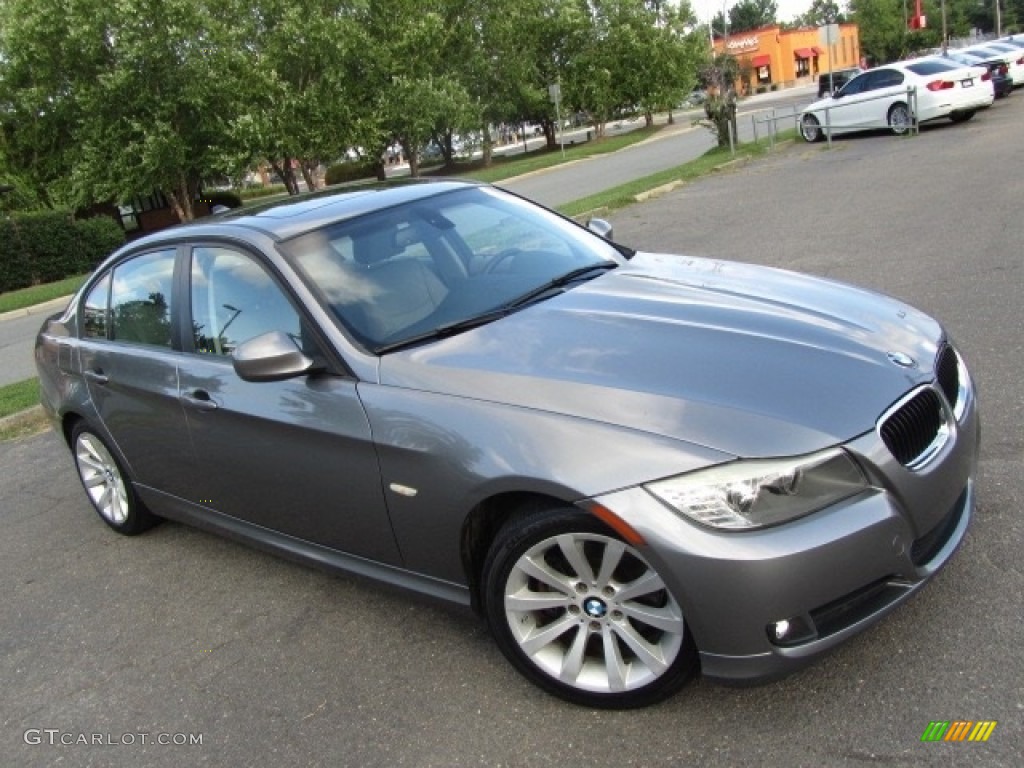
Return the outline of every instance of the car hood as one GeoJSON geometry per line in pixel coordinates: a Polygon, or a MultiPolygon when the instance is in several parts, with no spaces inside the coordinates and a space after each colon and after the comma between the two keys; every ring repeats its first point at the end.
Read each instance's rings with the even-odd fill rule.
{"type": "Polygon", "coordinates": [[[800,454],[843,442],[871,430],[882,413],[913,386],[929,380],[943,329],[928,316],[894,299],[831,281],[763,267],[702,259],[638,253],[630,263],[562,294],[494,322],[459,335],[381,357],[380,380],[382,384],[508,404],[645,431],[743,457],[800,454]],[[893,363],[892,354],[913,358],[910,366],[893,363]]]}

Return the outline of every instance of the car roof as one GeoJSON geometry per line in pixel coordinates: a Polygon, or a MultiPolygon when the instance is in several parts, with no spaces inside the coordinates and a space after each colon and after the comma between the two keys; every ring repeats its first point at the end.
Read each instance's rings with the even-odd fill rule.
{"type": "Polygon", "coordinates": [[[236,235],[242,230],[256,231],[281,242],[340,220],[348,219],[456,190],[484,185],[474,181],[454,179],[407,179],[402,181],[365,183],[341,186],[250,207],[242,208],[162,230],[132,242],[132,249],[170,241],[236,235]]]}

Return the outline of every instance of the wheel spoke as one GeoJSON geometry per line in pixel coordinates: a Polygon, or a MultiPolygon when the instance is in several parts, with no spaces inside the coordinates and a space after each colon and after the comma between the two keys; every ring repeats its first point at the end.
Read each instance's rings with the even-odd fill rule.
{"type": "Polygon", "coordinates": [[[565,575],[557,572],[540,559],[525,554],[516,564],[516,569],[527,575],[537,579],[550,587],[567,595],[573,595],[573,588],[569,578],[565,575]]]}
{"type": "Polygon", "coordinates": [[[627,671],[627,667],[622,657],[618,643],[610,626],[605,626],[602,633],[606,675],[610,692],[625,691],[627,671]]]}
{"type": "Polygon", "coordinates": [[[595,579],[592,567],[586,558],[582,550],[582,541],[572,535],[563,535],[557,537],[558,546],[578,577],[585,582],[593,583],[595,579]]]}
{"type": "Polygon", "coordinates": [[[105,483],[105,475],[99,472],[82,472],[82,478],[84,485],[88,488],[93,488],[105,483]]]}
{"type": "Polygon", "coordinates": [[[613,625],[613,630],[635,654],[637,659],[656,676],[660,675],[666,670],[668,665],[659,647],[651,644],[636,632],[628,623],[613,625]]]}
{"type": "Polygon", "coordinates": [[[651,570],[647,570],[639,577],[633,581],[625,585],[618,593],[616,597],[621,602],[635,599],[641,596],[657,592],[665,589],[665,585],[655,572],[651,570]]]}
{"type": "Polygon", "coordinates": [[[611,540],[605,547],[601,563],[600,570],[596,578],[596,586],[600,588],[608,585],[625,552],[625,545],[617,540],[611,540]]]}
{"type": "Polygon", "coordinates": [[[560,592],[538,592],[523,588],[515,593],[505,595],[505,606],[507,610],[526,612],[559,608],[566,609],[572,601],[570,597],[560,592]]]}
{"type": "Polygon", "coordinates": [[[583,667],[588,639],[588,632],[581,626],[577,632],[569,651],[564,657],[559,677],[564,681],[570,683],[575,683],[578,679],[583,667]]]}
{"type": "Polygon", "coordinates": [[[537,630],[531,632],[520,641],[520,646],[527,655],[532,656],[559,638],[569,630],[575,628],[579,631],[583,631],[577,620],[566,614],[558,620],[537,630]]]}
{"type": "Polygon", "coordinates": [[[668,633],[679,634],[683,633],[683,620],[678,608],[671,602],[663,607],[654,607],[632,602],[620,606],[623,613],[628,617],[640,623],[668,633]]]}

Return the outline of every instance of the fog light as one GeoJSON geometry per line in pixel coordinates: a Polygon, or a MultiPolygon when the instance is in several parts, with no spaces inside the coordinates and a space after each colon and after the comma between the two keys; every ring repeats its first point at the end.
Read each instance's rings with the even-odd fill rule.
{"type": "Polygon", "coordinates": [[[799,615],[771,623],[765,628],[770,641],[775,645],[784,646],[794,646],[817,638],[817,634],[812,620],[807,615],[799,615]]]}
{"type": "Polygon", "coordinates": [[[771,625],[772,632],[776,641],[784,641],[791,628],[789,620],[781,620],[771,625]]]}

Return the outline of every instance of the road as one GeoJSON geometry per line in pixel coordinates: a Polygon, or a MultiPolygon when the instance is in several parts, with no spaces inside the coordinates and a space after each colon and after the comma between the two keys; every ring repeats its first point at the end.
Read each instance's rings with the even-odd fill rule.
{"type": "Polygon", "coordinates": [[[36,376],[33,354],[34,340],[43,320],[48,314],[59,311],[66,302],[62,299],[25,310],[0,315],[0,386],[21,381],[36,376]]]}
{"type": "MultiPolygon", "coordinates": [[[[664,129],[653,138],[612,154],[595,156],[575,163],[500,182],[499,186],[550,207],[555,207],[696,159],[715,146],[717,140],[705,126],[691,124],[694,119],[704,117],[702,112],[692,111],[677,116],[677,123],[664,129]]],[[[813,86],[789,91],[759,95],[742,102],[738,110],[737,123],[741,142],[751,140],[754,135],[754,119],[762,120],[775,109],[780,114],[792,114],[793,106],[808,104],[817,93],[813,86]]],[[[794,121],[779,120],[779,129],[794,127],[794,121]]],[[[767,125],[763,123],[758,125],[759,136],[767,136],[767,125]]]]}
{"type": "Polygon", "coordinates": [[[694,182],[662,198],[615,212],[618,239],[635,245],[798,268],[890,292],[939,316],[957,339],[978,381],[984,423],[976,518],[961,551],[927,589],[874,628],[801,673],[759,688],[731,689],[698,681],[664,704],[638,712],[601,712],[573,707],[538,691],[511,670],[476,619],[350,578],[329,575],[178,525],[168,523],[137,539],[118,538],[96,519],[75,480],[67,451],[51,433],[0,445],[0,576],[6,588],[0,607],[0,678],[3,682],[0,752],[4,766],[148,766],[593,766],[658,768],[680,766],[1018,766],[1024,750],[1024,658],[1021,648],[1024,583],[1020,562],[1024,499],[1024,331],[1019,308],[1024,269],[1020,247],[1024,97],[1019,94],[963,126],[945,124],[916,138],[870,137],[837,141],[835,149],[794,143],[767,157],[694,182]],[[920,737],[931,720],[998,720],[986,743],[923,743],[920,737]],[[160,733],[202,737],[202,745],[156,745],[160,733]],[[62,745],[95,735],[106,743],[62,745]]]}

